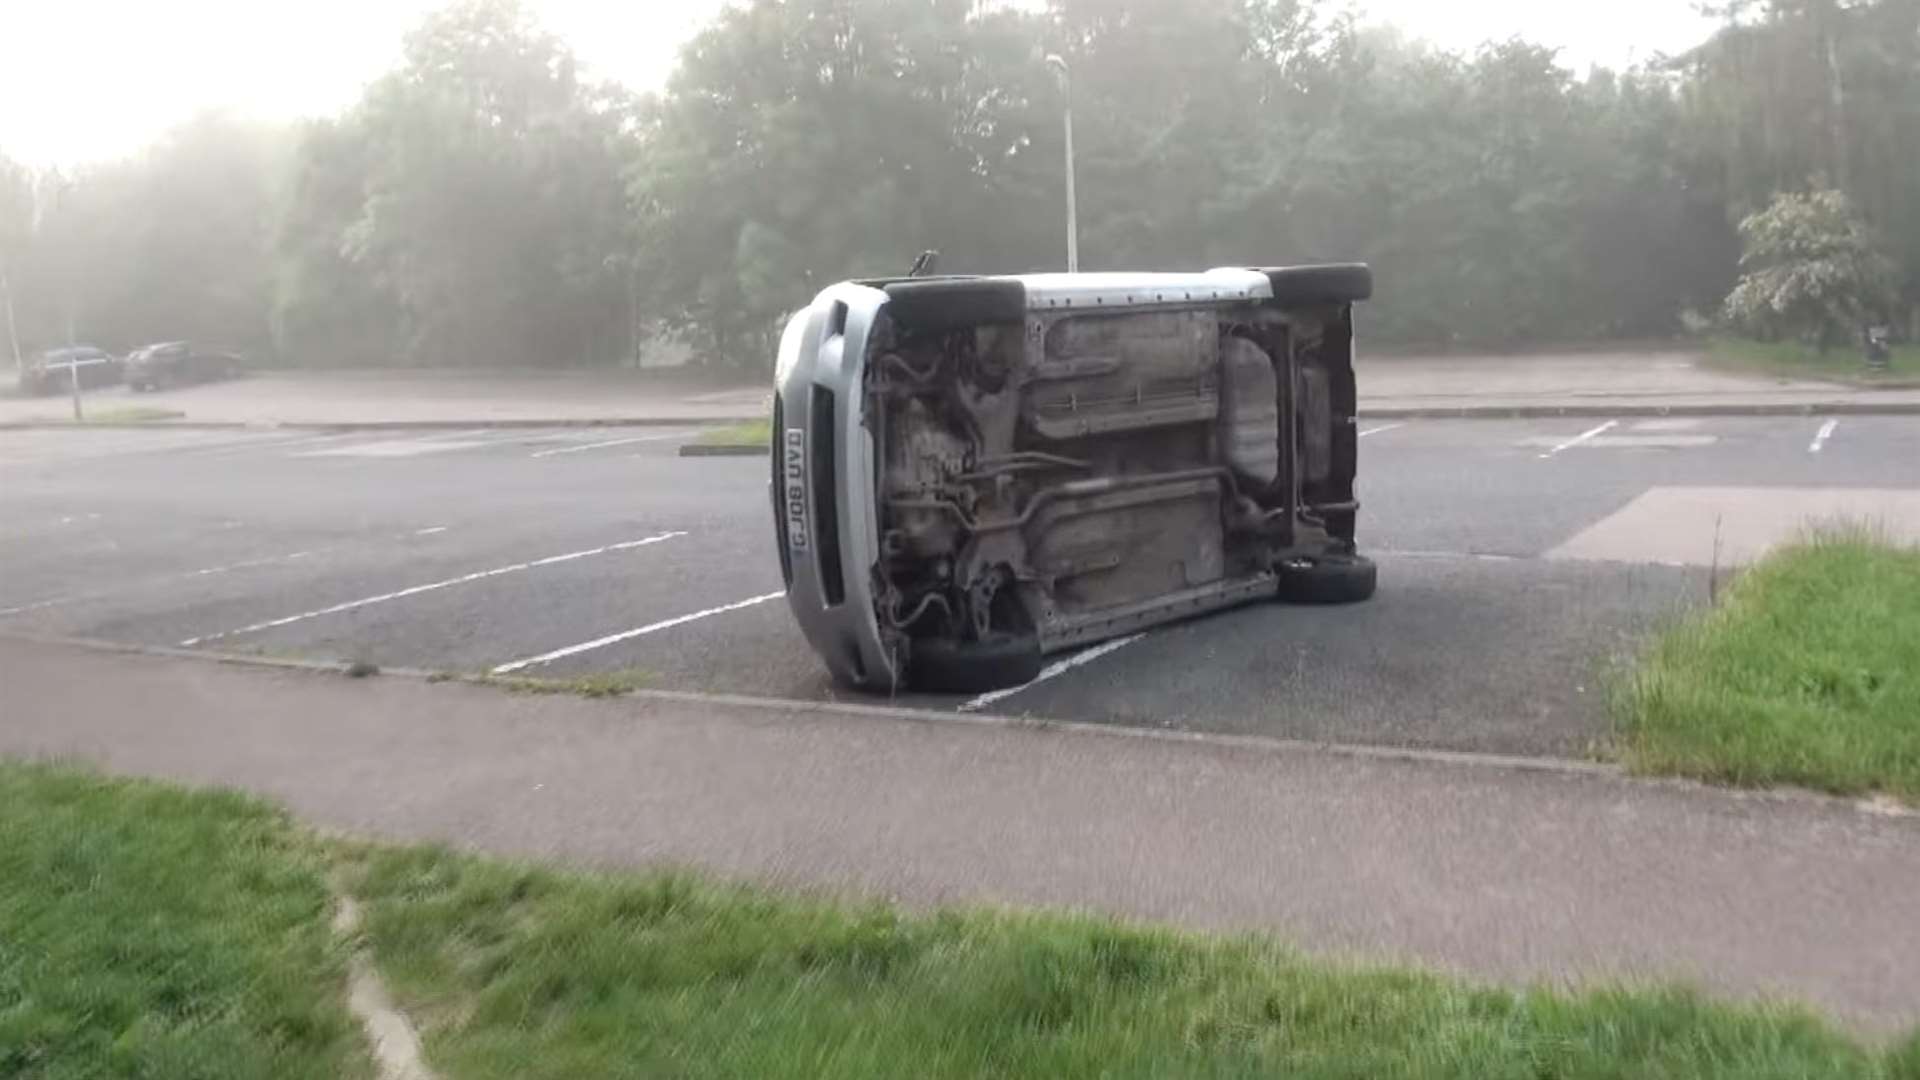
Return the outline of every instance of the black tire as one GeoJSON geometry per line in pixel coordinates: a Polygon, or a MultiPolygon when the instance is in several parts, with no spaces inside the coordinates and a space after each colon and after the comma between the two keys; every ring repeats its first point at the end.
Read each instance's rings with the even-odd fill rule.
{"type": "Polygon", "coordinates": [[[1329,554],[1288,560],[1279,565],[1277,595],[1283,602],[1327,605],[1363,602],[1374,596],[1377,586],[1377,566],[1372,560],[1360,555],[1329,554]]]}
{"type": "Polygon", "coordinates": [[[1260,269],[1270,280],[1274,301],[1282,305],[1308,305],[1344,304],[1370,299],[1373,292],[1373,274],[1367,264],[1353,263],[1349,264],[1329,264],[1260,269]]]}
{"type": "Polygon", "coordinates": [[[907,682],[913,689],[930,692],[974,694],[1024,684],[1036,678],[1042,669],[1043,660],[1037,636],[1030,634],[1005,634],[974,642],[958,642],[943,638],[922,638],[912,643],[907,672],[907,682]]]}
{"type": "Polygon", "coordinates": [[[1027,311],[1025,288],[1020,281],[1002,278],[954,278],[897,281],[884,286],[889,299],[886,310],[897,325],[910,330],[935,333],[980,325],[1023,321],[1027,311]]]}

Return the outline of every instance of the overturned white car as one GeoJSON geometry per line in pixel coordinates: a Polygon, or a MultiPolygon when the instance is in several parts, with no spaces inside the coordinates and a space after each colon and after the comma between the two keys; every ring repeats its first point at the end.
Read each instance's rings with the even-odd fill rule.
{"type": "Polygon", "coordinates": [[[1045,654],[1260,598],[1331,604],[1368,599],[1375,589],[1375,565],[1355,552],[1353,303],[1371,296],[1371,270],[1359,264],[1179,273],[1067,274],[849,282],[829,287],[787,324],[778,355],[772,483],[777,540],[790,605],[805,635],[837,678],[856,687],[970,692],[1020,683],[1037,675],[1045,654]]]}

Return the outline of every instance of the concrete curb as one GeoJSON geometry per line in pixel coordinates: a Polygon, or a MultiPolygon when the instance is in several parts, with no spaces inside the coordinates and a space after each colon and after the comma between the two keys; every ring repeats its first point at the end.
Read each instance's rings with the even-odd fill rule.
{"type": "Polygon", "coordinates": [[[1401,406],[1360,407],[1358,415],[1364,419],[1523,419],[1546,418],[1724,417],[1920,415],[1920,401],[1875,402],[1835,401],[1828,402],[1658,404],[1652,403],[1533,405],[1401,406]]]}
{"type": "Polygon", "coordinates": [[[170,421],[79,423],[46,420],[0,421],[0,430],[226,430],[321,432],[500,429],[656,427],[712,427],[761,422],[765,416],[717,416],[713,417],[619,417],[540,419],[404,420],[354,421],[170,421]]]}
{"type": "Polygon", "coordinates": [[[711,444],[690,443],[679,446],[678,457],[730,457],[765,456],[770,452],[768,446],[762,443],[742,444],[711,444]]]}
{"type": "MultiPolygon", "coordinates": [[[[855,717],[902,722],[1033,731],[1080,737],[1138,740],[1273,754],[1299,754],[1455,768],[1593,777],[1632,787],[1668,787],[1707,792],[1729,800],[1785,802],[1840,807],[1875,817],[1920,817],[1920,810],[1876,796],[1849,798],[1798,788],[1744,789],[1722,787],[1682,778],[1638,776],[1619,766],[1601,762],[1421,748],[1332,743],[1260,736],[1145,728],[1081,721],[1061,721],[1026,715],[972,713],[890,704],[785,699],[733,694],[637,688],[618,696],[638,701],[820,716],[855,717]]],[[[0,639],[40,645],[313,675],[348,676],[348,663],[238,654],[110,641],[101,639],[0,631],[0,639]]],[[[366,677],[389,677],[426,682],[453,682],[511,693],[488,675],[391,667],[366,677]]]]}

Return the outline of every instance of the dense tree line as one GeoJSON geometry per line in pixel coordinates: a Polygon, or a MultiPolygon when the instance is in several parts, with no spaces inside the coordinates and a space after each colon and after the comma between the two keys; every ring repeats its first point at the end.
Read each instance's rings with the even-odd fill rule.
{"type": "Polygon", "coordinates": [[[833,279],[900,273],[920,250],[938,249],[943,272],[988,272],[1060,267],[1064,259],[1062,110],[1069,94],[1075,118],[1082,268],[1153,268],[1356,259],[1373,263],[1381,286],[1366,319],[1372,339],[1472,345],[1671,334],[1690,316],[1735,318],[1760,333],[1792,333],[1811,318],[1825,341],[1842,321],[1911,319],[1920,295],[1920,0],[1734,0],[1724,29],[1696,50],[1625,71],[1571,72],[1543,47],[1510,40],[1461,56],[1362,28],[1310,0],[1052,0],[1042,11],[967,0],[753,0],[728,8],[686,47],[666,89],[646,98],[582,75],[568,49],[511,0],[458,0],[408,37],[403,62],[344,114],[287,133],[202,116],[133,161],[38,178],[0,163],[0,262],[27,341],[62,341],[68,329],[107,346],[171,336],[213,340],[307,364],[620,364],[663,328],[721,362],[761,362],[780,315],[833,279]],[[1789,270],[1840,251],[1853,277],[1789,270]],[[1793,281],[1826,293],[1781,293],[1793,281]]]}

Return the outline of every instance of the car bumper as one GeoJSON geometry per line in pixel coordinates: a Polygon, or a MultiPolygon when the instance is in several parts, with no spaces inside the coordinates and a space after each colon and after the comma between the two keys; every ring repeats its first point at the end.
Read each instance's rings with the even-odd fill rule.
{"type": "Polygon", "coordinates": [[[865,417],[864,375],[869,336],[888,297],[877,289],[849,282],[826,290],[788,321],[779,348],[772,454],[772,502],[788,603],[802,632],[836,677],[851,685],[886,690],[902,682],[897,662],[880,631],[875,610],[873,569],[879,561],[874,437],[865,417]]]}

